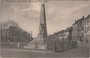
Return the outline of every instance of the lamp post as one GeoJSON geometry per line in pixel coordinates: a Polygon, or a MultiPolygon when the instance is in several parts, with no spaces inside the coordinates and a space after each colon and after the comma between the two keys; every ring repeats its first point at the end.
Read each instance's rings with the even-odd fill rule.
{"type": "Polygon", "coordinates": [[[0,41],[1,39],[1,27],[0,29],[0,41]]]}

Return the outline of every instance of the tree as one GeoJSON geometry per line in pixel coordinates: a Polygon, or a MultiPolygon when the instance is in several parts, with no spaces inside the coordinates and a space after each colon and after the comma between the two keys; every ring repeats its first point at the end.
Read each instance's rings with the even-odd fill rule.
{"type": "Polygon", "coordinates": [[[11,42],[29,42],[33,39],[32,38],[31,34],[21,29],[23,28],[19,27],[19,26],[15,21],[9,20],[9,21],[2,23],[1,25],[0,32],[1,30],[0,34],[1,36],[0,37],[1,41],[8,42],[8,41],[11,42]]]}

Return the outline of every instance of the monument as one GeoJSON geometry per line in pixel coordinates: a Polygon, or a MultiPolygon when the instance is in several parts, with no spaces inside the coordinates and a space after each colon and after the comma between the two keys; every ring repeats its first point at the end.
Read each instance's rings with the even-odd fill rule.
{"type": "Polygon", "coordinates": [[[46,19],[45,7],[44,0],[43,0],[41,4],[40,17],[40,22],[39,29],[39,33],[37,37],[29,43],[29,46],[34,49],[34,48],[37,49],[46,49],[47,47],[47,32],[46,19]]]}
{"type": "Polygon", "coordinates": [[[46,45],[47,41],[47,31],[46,20],[46,16],[45,7],[44,0],[43,0],[41,6],[40,21],[39,29],[39,33],[37,37],[38,49],[40,46],[44,48],[45,46],[46,48],[47,43],[46,45]]]}

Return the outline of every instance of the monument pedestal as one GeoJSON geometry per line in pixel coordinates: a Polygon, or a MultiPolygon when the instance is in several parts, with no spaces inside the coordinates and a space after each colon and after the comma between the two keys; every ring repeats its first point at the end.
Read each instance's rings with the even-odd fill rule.
{"type": "Polygon", "coordinates": [[[37,38],[35,42],[35,49],[47,49],[47,44],[45,44],[43,39],[39,39],[37,38]]]}
{"type": "Polygon", "coordinates": [[[36,38],[32,41],[26,46],[23,48],[34,49],[38,49],[47,50],[47,44],[45,44],[43,39],[39,38],[36,38]]]}

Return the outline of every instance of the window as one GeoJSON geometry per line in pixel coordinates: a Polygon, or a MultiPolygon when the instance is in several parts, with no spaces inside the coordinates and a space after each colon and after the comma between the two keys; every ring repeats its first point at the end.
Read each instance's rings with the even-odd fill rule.
{"type": "Polygon", "coordinates": [[[88,18],[88,22],[89,24],[89,20],[88,18]]]}
{"type": "Polygon", "coordinates": [[[86,26],[85,28],[85,34],[87,31],[86,26]]]}
{"type": "Polygon", "coordinates": [[[87,31],[89,31],[89,27],[87,27],[87,31]]]}

